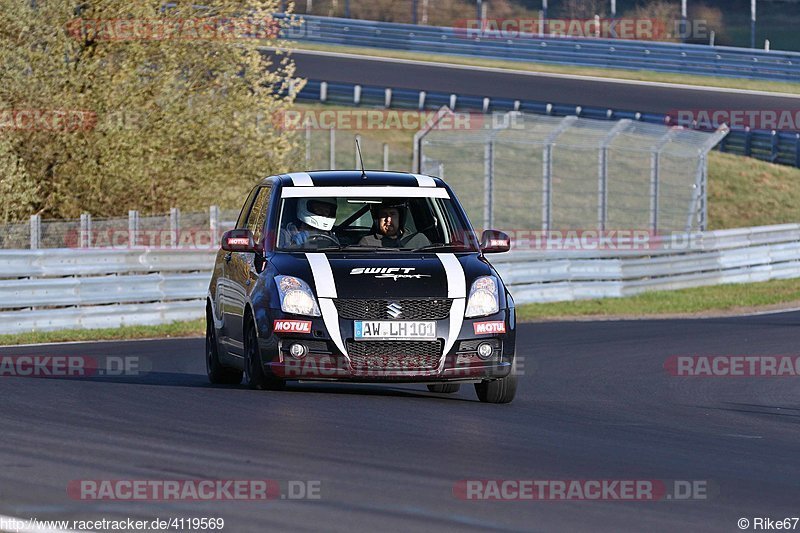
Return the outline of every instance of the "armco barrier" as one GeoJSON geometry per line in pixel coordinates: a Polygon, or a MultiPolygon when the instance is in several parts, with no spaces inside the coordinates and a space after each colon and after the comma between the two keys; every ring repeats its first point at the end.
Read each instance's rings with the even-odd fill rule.
{"type": "Polygon", "coordinates": [[[501,35],[488,33],[481,36],[472,36],[463,29],[303,15],[299,20],[298,25],[285,31],[284,37],[295,41],[336,45],[368,47],[429,53],[442,53],[507,60],[635,70],[642,70],[766,80],[800,81],[800,53],[728,47],[611,39],[525,36],[516,38],[505,38],[501,35]]]}
{"type": "MultiPolygon", "coordinates": [[[[0,251],[0,334],[62,329],[112,327],[127,325],[147,325],[202,318],[214,251],[50,249],[0,251]]],[[[604,297],[619,297],[648,291],[800,277],[800,224],[783,225],[715,231],[678,236],[654,242],[649,250],[519,251],[491,256],[491,260],[503,277],[518,304],[604,297]],[[695,243],[690,248],[682,245],[688,242],[695,243]]]]}
{"type": "MultiPolygon", "coordinates": [[[[604,120],[628,119],[658,124],[668,124],[667,115],[663,114],[551,103],[436,92],[423,92],[412,90],[339,83],[330,83],[318,80],[310,80],[297,95],[299,101],[321,101],[341,105],[354,105],[354,95],[358,86],[360,106],[384,106],[388,103],[391,108],[436,110],[442,106],[454,103],[456,111],[505,112],[513,110],[557,116],[575,115],[580,117],[604,120]]],[[[789,166],[800,167],[800,132],[790,131],[754,131],[732,130],[717,147],[719,151],[745,156],[789,166]]]]}

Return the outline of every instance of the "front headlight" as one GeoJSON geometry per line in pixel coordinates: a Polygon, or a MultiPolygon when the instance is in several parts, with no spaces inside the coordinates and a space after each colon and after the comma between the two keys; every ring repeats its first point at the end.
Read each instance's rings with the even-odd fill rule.
{"type": "Polygon", "coordinates": [[[499,302],[497,281],[491,276],[484,276],[476,279],[473,283],[470,290],[467,306],[465,313],[465,317],[469,318],[493,314],[499,312],[499,302]]]}
{"type": "Polygon", "coordinates": [[[302,315],[313,316],[320,316],[320,311],[315,298],[308,284],[302,280],[296,277],[279,275],[275,277],[281,304],[281,308],[283,312],[302,315]]]}

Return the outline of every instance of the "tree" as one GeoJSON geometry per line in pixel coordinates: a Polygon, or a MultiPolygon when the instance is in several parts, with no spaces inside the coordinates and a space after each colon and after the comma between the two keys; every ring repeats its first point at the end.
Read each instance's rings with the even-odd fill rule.
{"type": "Polygon", "coordinates": [[[255,0],[248,2],[205,1],[202,11],[186,1],[166,10],[162,1],[0,0],[0,102],[0,190],[5,204],[14,204],[0,213],[5,220],[26,218],[32,210],[48,217],[77,217],[83,210],[101,216],[121,215],[134,208],[147,212],[166,212],[171,205],[191,209],[214,204],[238,206],[245,191],[260,177],[287,170],[299,162],[298,135],[281,130],[274,120],[293,105],[293,95],[286,95],[296,70],[288,52],[262,53],[260,46],[287,46],[276,38],[276,28],[287,23],[271,19],[281,0],[255,0]]]}

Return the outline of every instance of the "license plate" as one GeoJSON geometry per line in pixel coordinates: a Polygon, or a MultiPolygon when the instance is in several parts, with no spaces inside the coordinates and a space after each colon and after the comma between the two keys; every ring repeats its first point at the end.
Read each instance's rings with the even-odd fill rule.
{"type": "Polygon", "coordinates": [[[354,336],[355,340],[436,340],[436,321],[355,321],[355,332],[354,336]]]}

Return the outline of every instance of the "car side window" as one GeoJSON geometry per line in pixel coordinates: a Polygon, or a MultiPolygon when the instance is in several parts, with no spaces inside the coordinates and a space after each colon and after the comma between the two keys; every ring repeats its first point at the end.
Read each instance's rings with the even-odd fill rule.
{"type": "Polygon", "coordinates": [[[251,207],[253,204],[254,199],[256,195],[261,189],[261,187],[255,187],[249,194],[244,204],[237,220],[236,227],[238,229],[246,229],[246,222],[251,211],[251,207]]]}
{"type": "Polygon", "coordinates": [[[257,191],[257,195],[254,201],[245,225],[246,229],[249,229],[253,234],[255,242],[260,242],[263,236],[264,227],[266,221],[271,189],[266,187],[260,187],[257,191]]]}

